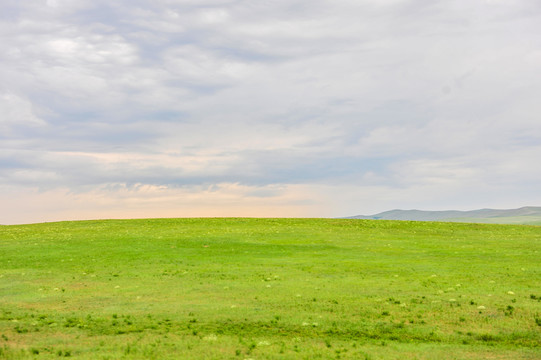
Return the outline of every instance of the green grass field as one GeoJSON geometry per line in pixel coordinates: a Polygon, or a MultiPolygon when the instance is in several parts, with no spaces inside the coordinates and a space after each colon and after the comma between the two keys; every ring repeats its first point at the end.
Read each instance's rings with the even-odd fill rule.
{"type": "Polygon", "coordinates": [[[541,227],[505,225],[329,219],[172,219],[65,222],[15,226],[0,226],[0,359],[56,359],[61,358],[112,359],[541,359],[541,227]]]}
{"type": "Polygon", "coordinates": [[[446,221],[451,221],[473,223],[481,223],[504,224],[510,224],[533,225],[541,225],[541,216],[509,216],[507,217],[503,217],[481,218],[462,218],[446,219],[446,221]]]}

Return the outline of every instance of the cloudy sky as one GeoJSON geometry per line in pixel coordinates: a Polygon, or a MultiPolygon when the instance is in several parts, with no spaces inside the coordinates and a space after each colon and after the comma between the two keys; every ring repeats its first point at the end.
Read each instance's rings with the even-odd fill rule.
{"type": "Polygon", "coordinates": [[[393,208],[435,210],[449,209],[508,208],[541,204],[541,2],[532,0],[61,0],[1,0],[0,11],[0,225],[72,219],[209,216],[333,217],[375,213],[393,208]]]}

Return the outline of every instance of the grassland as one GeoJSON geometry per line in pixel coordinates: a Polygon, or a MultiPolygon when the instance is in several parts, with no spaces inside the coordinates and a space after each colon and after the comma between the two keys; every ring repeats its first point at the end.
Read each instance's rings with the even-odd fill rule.
{"type": "Polygon", "coordinates": [[[541,225],[541,216],[510,216],[508,217],[503,217],[481,218],[454,218],[446,219],[445,221],[459,222],[476,223],[501,224],[507,224],[530,225],[541,225]]]}
{"type": "Polygon", "coordinates": [[[61,358],[104,359],[541,359],[541,227],[504,225],[328,219],[239,219],[173,219],[66,222],[0,227],[0,359],[56,359],[61,358]]]}

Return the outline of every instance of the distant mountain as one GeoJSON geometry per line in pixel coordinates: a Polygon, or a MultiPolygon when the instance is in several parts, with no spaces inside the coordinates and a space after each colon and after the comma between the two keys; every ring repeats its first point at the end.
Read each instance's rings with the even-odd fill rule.
{"type": "Polygon", "coordinates": [[[350,219],[370,219],[393,220],[428,221],[461,222],[496,223],[527,224],[541,225],[541,207],[521,207],[523,208],[505,210],[493,209],[482,209],[470,211],[459,211],[455,210],[437,211],[409,210],[393,210],[367,216],[363,215],[348,217],[350,219]]]}

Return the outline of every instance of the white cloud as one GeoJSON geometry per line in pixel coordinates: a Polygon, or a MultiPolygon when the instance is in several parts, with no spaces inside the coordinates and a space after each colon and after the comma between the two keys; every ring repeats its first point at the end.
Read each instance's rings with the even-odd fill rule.
{"type": "Polygon", "coordinates": [[[194,86],[224,86],[231,85],[235,82],[250,75],[250,64],[233,58],[224,58],[221,54],[191,45],[170,48],[163,54],[163,64],[169,75],[176,80],[194,86]]]}
{"type": "Polygon", "coordinates": [[[47,6],[54,7],[58,7],[59,5],[59,4],[58,0],[47,0],[46,2],[47,6]]]}
{"type": "Polygon", "coordinates": [[[0,132],[6,135],[10,135],[15,128],[20,127],[34,127],[36,126],[41,127],[45,125],[45,121],[35,115],[33,109],[32,104],[29,100],[10,93],[0,94],[0,132]]]}

